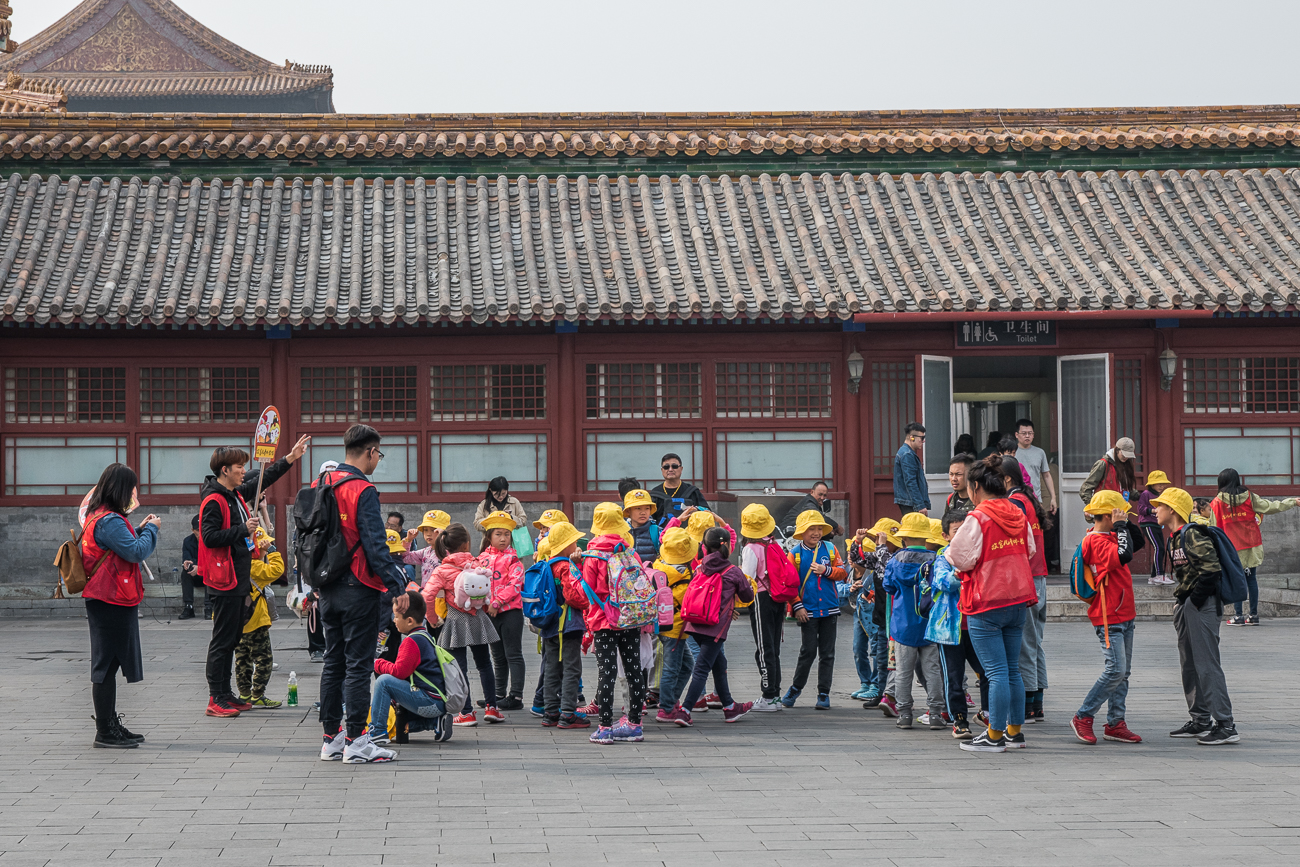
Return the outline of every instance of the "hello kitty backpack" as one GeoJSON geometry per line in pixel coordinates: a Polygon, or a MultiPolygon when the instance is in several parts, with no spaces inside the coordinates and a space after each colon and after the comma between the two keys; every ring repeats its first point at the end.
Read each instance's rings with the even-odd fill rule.
{"type": "Polygon", "coordinates": [[[454,581],[454,605],[461,610],[469,611],[482,608],[486,606],[491,587],[491,574],[480,565],[476,563],[463,570],[454,581]]]}

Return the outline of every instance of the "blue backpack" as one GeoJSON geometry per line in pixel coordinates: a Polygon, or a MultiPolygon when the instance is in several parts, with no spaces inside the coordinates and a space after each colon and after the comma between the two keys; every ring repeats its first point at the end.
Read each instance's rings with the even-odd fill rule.
{"type": "Polygon", "coordinates": [[[1222,528],[1209,525],[1194,525],[1190,523],[1184,525],[1183,531],[1184,535],[1188,527],[1195,526],[1209,534],[1214,545],[1221,568],[1218,596],[1222,602],[1227,604],[1245,601],[1248,597],[1248,590],[1246,582],[1245,571],[1235,547],[1222,528]]]}
{"type": "Polygon", "coordinates": [[[1069,575],[1069,581],[1070,589],[1074,596],[1083,601],[1090,601],[1097,593],[1097,582],[1092,570],[1084,560],[1081,542],[1076,548],[1070,564],[1069,575]]]}
{"type": "Polygon", "coordinates": [[[558,556],[529,566],[525,572],[521,596],[523,603],[523,614],[535,628],[544,630],[555,624],[559,619],[561,612],[560,592],[552,570],[552,565],[567,558],[562,556],[558,556]]]}

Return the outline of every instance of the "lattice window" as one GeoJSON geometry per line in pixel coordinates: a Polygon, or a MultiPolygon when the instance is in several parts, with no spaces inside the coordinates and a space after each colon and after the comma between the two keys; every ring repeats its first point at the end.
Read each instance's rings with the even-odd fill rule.
{"type": "Polygon", "coordinates": [[[447,365],[430,367],[431,418],[435,421],[487,420],[488,416],[488,368],[484,365],[447,365]]]}
{"type": "Polygon", "coordinates": [[[358,369],[353,367],[304,367],[301,371],[301,421],[323,423],[356,421],[358,417],[358,369]]]}
{"type": "Polygon", "coordinates": [[[86,423],[124,423],[126,419],[126,368],[19,367],[5,369],[5,420],[10,423],[44,423],[63,424],[86,423]]]}
{"type": "Polygon", "coordinates": [[[894,457],[903,440],[903,429],[908,422],[914,420],[916,415],[915,362],[871,362],[871,373],[873,408],[873,474],[877,476],[892,476],[894,457]]]}
{"type": "Polygon", "coordinates": [[[209,367],[209,387],[210,419],[215,422],[256,422],[261,413],[260,394],[260,369],[255,367],[209,367]]]}
{"type": "Polygon", "coordinates": [[[255,421],[260,413],[259,398],[259,368],[218,368],[192,367],[188,368],[141,368],[141,422],[146,423],[175,423],[246,422],[255,421]]]}
{"type": "Polygon", "coordinates": [[[1199,413],[1300,413],[1300,357],[1253,357],[1249,358],[1187,358],[1183,360],[1184,404],[1185,411],[1199,413]]]}
{"type": "Polygon", "coordinates": [[[438,421],[545,419],[545,365],[488,365],[436,366],[431,368],[430,394],[432,420],[438,421]]]}
{"type": "Polygon", "coordinates": [[[364,367],[360,369],[361,418],[365,421],[387,422],[396,421],[415,421],[417,416],[417,399],[416,366],[400,367],[364,367]]]}
{"type": "Polygon", "coordinates": [[[767,417],[790,418],[828,417],[831,413],[831,379],[829,362],[783,362],[718,363],[716,373],[717,415],[727,417],[767,417]]]}
{"type": "Polygon", "coordinates": [[[1131,437],[1136,445],[1139,465],[1143,454],[1141,401],[1142,367],[1141,359],[1115,359],[1115,383],[1116,431],[1117,437],[1131,437]]]}
{"type": "Polygon", "coordinates": [[[491,365],[490,370],[490,395],[491,415],[492,419],[545,419],[545,365],[491,365]]]}
{"type": "Polygon", "coordinates": [[[641,364],[587,364],[586,369],[587,399],[587,418],[680,418],[699,417],[701,412],[700,367],[698,363],[645,363],[641,364]]]}

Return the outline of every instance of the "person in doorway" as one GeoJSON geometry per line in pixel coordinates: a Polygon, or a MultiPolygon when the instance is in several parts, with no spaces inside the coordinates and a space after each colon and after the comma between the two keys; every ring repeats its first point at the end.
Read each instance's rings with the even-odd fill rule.
{"type": "Polygon", "coordinates": [[[787,537],[791,534],[800,514],[809,510],[816,510],[822,513],[824,520],[832,529],[825,538],[830,539],[843,533],[842,527],[830,517],[828,512],[829,500],[829,485],[823,481],[818,481],[807,494],[798,501],[785,515],[782,523],[782,527],[787,537]]]}
{"type": "MultiPolygon", "coordinates": [[[[255,533],[261,522],[247,502],[258,490],[258,471],[246,474],[245,467],[251,456],[241,448],[221,447],[214,450],[210,460],[211,475],[206,478],[202,490],[198,567],[213,598],[213,630],[207,656],[206,672],[210,699],[204,715],[231,718],[252,707],[233,695],[231,681],[235,648],[241,640],[245,607],[252,591],[251,566],[255,533]]],[[[264,467],[261,486],[264,491],[285,475],[307,449],[311,438],[303,435],[286,456],[264,467]]]]}
{"type": "Polygon", "coordinates": [[[909,422],[904,431],[905,441],[896,454],[894,465],[894,500],[902,516],[912,512],[918,512],[928,515],[930,504],[928,486],[921,457],[926,435],[926,428],[918,422],[909,422]]]}
{"type": "Polygon", "coordinates": [[[1231,626],[1259,625],[1258,608],[1259,596],[1257,569],[1262,564],[1264,552],[1259,520],[1261,516],[1284,512],[1296,507],[1299,501],[1295,498],[1267,500],[1248,490],[1243,484],[1237,471],[1226,467],[1218,476],[1218,493],[1212,500],[1210,506],[1213,524],[1223,529],[1237,550],[1245,572],[1248,591],[1249,615],[1243,614],[1243,604],[1239,601],[1234,603],[1234,615],[1226,623],[1231,626]]]}
{"type": "Polygon", "coordinates": [[[974,456],[968,453],[959,453],[953,457],[950,463],[948,474],[950,484],[953,492],[946,498],[943,519],[951,518],[955,522],[966,516],[975,507],[969,498],[966,479],[969,469],[975,462],[974,456]]]}
{"type": "Polygon", "coordinates": [[[998,453],[999,449],[999,444],[1003,435],[1001,431],[990,431],[986,438],[986,446],[976,454],[976,458],[980,460],[998,453]]]}
{"type": "Polygon", "coordinates": [[[1044,450],[1034,445],[1035,429],[1033,422],[1027,418],[1017,420],[1015,435],[1017,446],[1014,456],[1027,473],[1035,495],[1043,504],[1045,510],[1050,514],[1055,515],[1057,508],[1057,495],[1047,455],[1044,450]]]}
{"type": "Polygon", "coordinates": [[[1029,560],[1036,544],[1024,513],[1009,501],[1001,469],[1002,457],[995,455],[974,464],[968,477],[968,489],[976,507],[955,533],[943,556],[962,574],[958,609],[967,616],[969,636],[989,682],[989,730],[959,744],[963,751],[1002,752],[1009,748],[1024,748],[1025,740],[1021,729],[1024,719],[1023,682],[1020,675],[1019,660],[1026,605],[1038,601],[1029,560]]]}
{"type": "MultiPolygon", "coordinates": [[[[191,619],[196,616],[194,608],[194,590],[196,585],[202,585],[202,579],[197,569],[199,526],[199,515],[195,514],[191,520],[192,533],[182,541],[182,561],[180,569],[183,607],[178,619],[183,620],[191,619]]],[[[211,618],[211,601],[204,587],[204,619],[211,618]]]]}
{"type": "Polygon", "coordinates": [[[1191,719],[1169,735],[1176,738],[1196,738],[1201,745],[1237,744],[1240,738],[1235,726],[1219,650],[1219,626],[1224,608],[1218,592],[1222,568],[1210,531],[1199,525],[1187,523],[1194,507],[1191,496],[1181,488],[1169,487],[1153,502],[1160,525],[1169,531],[1169,555],[1176,580],[1174,618],[1183,688],[1191,719]]]}
{"type": "Polygon", "coordinates": [[[1135,511],[1140,531],[1152,547],[1151,567],[1149,585],[1174,584],[1168,568],[1163,533],[1155,517],[1155,511],[1150,502],[1171,485],[1166,474],[1160,470],[1153,470],[1148,474],[1145,489],[1140,495],[1135,511]]]}
{"type": "Polygon", "coordinates": [[[326,645],[320,683],[320,722],[323,730],[322,761],[335,761],[364,756],[370,748],[365,731],[382,598],[387,590],[390,599],[405,591],[405,574],[391,556],[377,489],[369,480],[383,458],[381,435],[373,427],[355,423],[344,433],[345,460],[324,477],[327,484],[334,484],[344,545],[353,552],[349,574],[316,590],[326,645]]]}
{"type": "Polygon", "coordinates": [[[103,471],[88,504],[80,547],[88,578],[82,593],[90,632],[91,681],[96,725],[95,748],[134,749],[146,738],[127,729],[116,710],[116,679],[119,669],[129,684],[143,680],[138,607],[144,595],[139,565],[156,549],[161,520],[151,513],[137,529],[125,517],[131,510],[138,481],[136,473],[124,464],[112,463],[103,471]]]}
{"type": "Polygon", "coordinates": [[[1079,491],[1080,498],[1085,505],[1091,501],[1093,495],[1099,490],[1112,490],[1118,492],[1131,503],[1135,496],[1136,486],[1135,463],[1136,447],[1134,441],[1128,437],[1121,437],[1116,441],[1115,446],[1094,464],[1079,491]]]}
{"type": "Polygon", "coordinates": [[[683,525],[692,513],[699,510],[709,510],[710,506],[700,490],[691,483],[682,481],[683,463],[680,457],[674,453],[667,453],[661,459],[661,472],[664,480],[649,491],[655,503],[657,520],[661,526],[666,526],[667,522],[673,518],[681,518],[683,525]]]}

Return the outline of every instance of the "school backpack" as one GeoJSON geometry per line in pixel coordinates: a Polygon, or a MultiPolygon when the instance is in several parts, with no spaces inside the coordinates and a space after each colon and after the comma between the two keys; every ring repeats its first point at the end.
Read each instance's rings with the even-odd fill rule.
{"type": "Polygon", "coordinates": [[[343,536],[335,489],[341,484],[364,477],[354,474],[346,474],[328,483],[326,473],[320,476],[315,485],[302,488],[296,496],[293,512],[295,528],[294,552],[300,575],[311,585],[318,588],[332,584],[350,573],[353,556],[361,543],[360,539],[349,549],[343,536]]]}
{"type": "Polygon", "coordinates": [[[682,600],[681,616],[684,621],[700,626],[716,626],[721,619],[722,572],[706,573],[700,570],[691,581],[682,600]]]}
{"type": "Polygon", "coordinates": [[[76,529],[70,529],[71,540],[63,543],[58,550],[53,564],[59,571],[61,586],[55,588],[58,593],[64,590],[71,594],[80,594],[91,577],[95,574],[111,552],[106,550],[87,573],[84,562],[81,545],[81,536],[76,529]]]}
{"type": "Polygon", "coordinates": [[[466,611],[485,607],[491,590],[491,575],[482,565],[472,561],[468,567],[459,573],[453,584],[454,602],[457,608],[466,611]]]}
{"type": "Polygon", "coordinates": [[[1071,593],[1079,599],[1088,603],[1097,594],[1097,584],[1096,577],[1091,568],[1084,560],[1082,541],[1077,546],[1072,558],[1069,570],[1069,581],[1071,593]]]}
{"type": "Polygon", "coordinates": [[[931,581],[933,569],[933,561],[922,564],[918,574],[917,589],[917,611],[920,616],[927,619],[932,608],[934,600],[932,592],[931,581]]]}
{"type": "Polygon", "coordinates": [[[771,601],[778,604],[790,603],[798,598],[800,581],[798,571],[780,544],[765,544],[765,565],[771,601]]]}
{"type": "Polygon", "coordinates": [[[561,556],[557,556],[531,565],[525,572],[521,596],[523,603],[523,613],[533,626],[541,630],[547,629],[558,621],[561,611],[562,602],[560,590],[557,585],[552,568],[554,564],[568,558],[561,556]]]}
{"type": "Polygon", "coordinates": [[[469,687],[467,678],[452,654],[440,646],[423,630],[411,633],[411,638],[422,637],[428,641],[433,648],[444,679],[445,690],[440,690],[416,670],[409,682],[415,687],[414,679],[418,677],[425,685],[428,691],[437,695],[445,702],[445,712],[451,714],[459,714],[469,697],[469,687]]]}
{"type": "Polygon", "coordinates": [[[621,629],[638,628],[658,621],[658,589],[648,574],[648,570],[634,552],[620,546],[616,551],[609,553],[588,551],[583,555],[607,562],[607,581],[609,592],[607,600],[602,603],[589,586],[583,581],[584,589],[592,602],[602,608],[611,627],[621,629]]]}
{"type": "Polygon", "coordinates": [[[672,630],[675,620],[675,612],[674,595],[668,584],[667,575],[663,572],[648,566],[648,572],[656,588],[656,599],[658,611],[658,620],[659,632],[667,632],[672,630]]]}
{"type": "MultiPolygon", "coordinates": [[[[1222,603],[1233,603],[1245,601],[1248,597],[1245,571],[1235,547],[1223,529],[1215,526],[1205,525],[1196,525],[1198,529],[1208,533],[1214,545],[1221,568],[1218,595],[1222,603]]],[[[1183,529],[1184,532],[1193,524],[1186,524],[1183,529]]]]}

